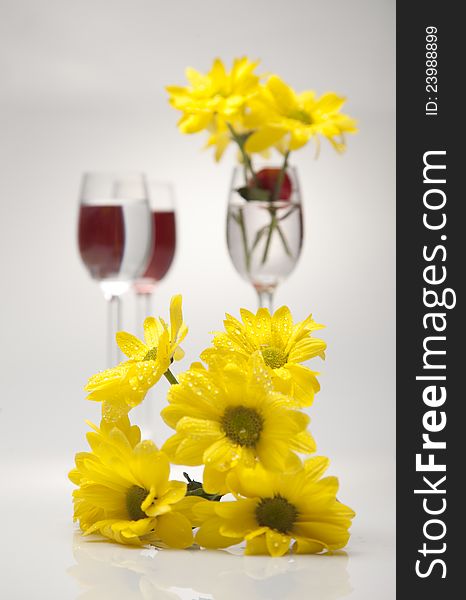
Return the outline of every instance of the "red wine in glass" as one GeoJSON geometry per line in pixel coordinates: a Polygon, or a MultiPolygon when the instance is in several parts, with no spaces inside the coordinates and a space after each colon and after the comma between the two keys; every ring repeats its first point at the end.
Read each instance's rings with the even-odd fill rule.
{"type": "Polygon", "coordinates": [[[145,176],[141,173],[110,173],[95,172],[83,174],[80,195],[78,234],[78,245],[81,258],[91,277],[98,282],[107,301],[108,313],[108,345],[107,366],[114,366],[120,359],[118,347],[115,343],[115,334],[121,324],[120,297],[145,270],[152,245],[152,221],[145,176]]]}
{"type": "Polygon", "coordinates": [[[176,246],[176,229],[175,212],[171,210],[152,211],[153,227],[153,245],[152,250],[146,271],[142,277],[135,281],[134,286],[136,293],[141,294],[151,294],[154,290],[156,283],[162,280],[168,271],[172,263],[174,257],[176,246]]]}
{"type": "Polygon", "coordinates": [[[79,250],[83,262],[89,271],[92,278],[99,281],[118,276],[123,256],[125,240],[125,232],[122,206],[114,205],[81,205],[79,214],[78,237],[79,250]]]}

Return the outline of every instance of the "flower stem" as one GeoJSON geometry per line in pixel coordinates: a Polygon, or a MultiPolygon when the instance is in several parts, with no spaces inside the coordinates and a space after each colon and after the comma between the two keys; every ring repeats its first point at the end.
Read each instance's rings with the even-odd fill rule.
{"type": "Polygon", "coordinates": [[[288,164],[289,153],[291,152],[287,151],[284,156],[284,161],[275,183],[275,185],[272,197],[272,201],[276,201],[280,199],[280,194],[283,182],[288,164]]]}
{"type": "Polygon", "coordinates": [[[164,375],[171,385],[175,385],[179,383],[176,378],[170,370],[171,369],[167,369],[167,370],[164,374],[164,375]]]}
{"type": "Polygon", "coordinates": [[[243,215],[243,211],[240,207],[239,212],[239,216],[238,221],[241,231],[241,235],[243,244],[245,261],[246,267],[248,274],[250,271],[250,262],[251,258],[248,246],[247,234],[243,215]]]}
{"type": "MultiPolygon", "coordinates": [[[[231,124],[227,123],[229,129],[233,139],[237,144],[241,153],[245,165],[247,169],[249,169],[255,185],[258,186],[258,181],[257,176],[253,168],[252,162],[250,157],[247,153],[244,147],[244,140],[238,135],[231,124]]],[[[248,181],[245,181],[246,186],[248,181]]]]}
{"type": "Polygon", "coordinates": [[[266,262],[270,248],[271,241],[273,232],[277,225],[277,222],[275,210],[272,206],[269,209],[271,216],[271,221],[269,226],[268,233],[261,264],[263,265],[266,262]]]}

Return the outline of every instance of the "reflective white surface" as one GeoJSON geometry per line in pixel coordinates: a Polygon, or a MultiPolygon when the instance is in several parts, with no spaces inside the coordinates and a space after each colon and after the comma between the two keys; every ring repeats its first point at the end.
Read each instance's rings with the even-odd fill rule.
{"type": "Polygon", "coordinates": [[[3,460],[1,467],[3,491],[0,501],[0,511],[3,516],[0,558],[3,573],[0,582],[0,597],[10,600],[36,599],[61,600],[153,600],[279,600],[336,600],[347,596],[359,600],[390,600],[395,598],[394,555],[394,472],[392,462],[381,459],[368,461],[352,459],[339,465],[341,485],[339,497],[357,510],[350,543],[344,552],[331,556],[244,557],[238,547],[228,551],[209,551],[196,549],[183,551],[132,548],[82,537],[71,521],[71,485],[65,477],[71,463],[58,461],[20,463],[3,460]]]}

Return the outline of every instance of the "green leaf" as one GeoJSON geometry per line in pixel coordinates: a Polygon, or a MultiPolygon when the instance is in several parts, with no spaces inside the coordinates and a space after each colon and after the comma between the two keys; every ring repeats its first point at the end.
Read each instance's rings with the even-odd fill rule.
{"type": "Polygon", "coordinates": [[[271,194],[269,190],[262,189],[257,187],[252,187],[244,186],[246,187],[237,188],[236,190],[239,195],[243,198],[248,201],[271,201],[271,194]]]}

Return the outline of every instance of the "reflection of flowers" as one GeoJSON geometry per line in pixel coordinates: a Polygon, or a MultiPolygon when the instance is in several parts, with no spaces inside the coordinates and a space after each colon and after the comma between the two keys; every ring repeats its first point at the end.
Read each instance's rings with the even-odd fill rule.
{"type": "Polygon", "coordinates": [[[322,340],[312,337],[313,332],[325,326],[317,324],[310,315],[301,322],[294,324],[289,308],[284,305],[271,316],[267,309],[261,307],[256,315],[244,309],[241,310],[242,323],[227,313],[224,323],[226,331],[217,333],[213,340],[214,348],[205,350],[200,357],[208,363],[220,357],[225,360],[241,357],[247,358],[259,350],[273,380],[275,387],[284,393],[293,396],[302,407],[311,405],[315,394],[320,388],[315,373],[300,363],[315,357],[325,358],[326,343],[322,340]]]}
{"type": "Polygon", "coordinates": [[[146,318],[144,322],[144,333],[145,343],[127,332],[118,332],[117,341],[122,352],[128,356],[129,360],[95,375],[89,379],[86,389],[89,393],[88,399],[103,402],[102,413],[104,420],[115,421],[127,414],[130,409],[141,403],[149,389],[164,375],[170,378],[169,368],[172,361],[181,359],[184,354],[179,345],[187,334],[187,328],[183,321],[181,296],[177,295],[172,298],[170,306],[170,328],[164,320],[151,317],[146,318]]]}
{"type": "MultiPolygon", "coordinates": [[[[192,465],[203,464],[220,472],[225,472],[241,464],[251,468],[260,463],[275,471],[300,467],[300,461],[294,452],[311,452],[315,450],[314,440],[306,429],[309,419],[305,413],[294,409],[291,399],[273,390],[272,383],[260,354],[256,353],[249,362],[240,365],[220,363],[210,366],[208,371],[199,364],[194,364],[189,371],[181,375],[179,385],[172,386],[168,396],[169,406],[162,410],[162,415],[166,423],[177,431],[165,442],[163,449],[174,463],[192,465]]],[[[219,492],[206,476],[204,489],[210,493],[219,492]]]]}
{"type": "Polygon", "coordinates": [[[101,428],[93,427],[94,431],[86,436],[93,452],[81,452],[76,455],[76,468],[70,472],[70,480],[79,487],[73,492],[74,506],[74,515],[85,535],[98,533],[119,543],[137,545],[160,542],[176,548],[183,548],[192,545],[192,523],[187,517],[192,503],[198,502],[198,498],[185,498],[187,484],[176,481],[169,481],[170,466],[167,456],[158,450],[151,440],[140,441],[140,429],[131,425],[126,417],[114,425],[102,421],[101,428]]]}
{"type": "Polygon", "coordinates": [[[211,597],[215,600],[237,600],[243,598],[250,600],[301,600],[305,598],[320,600],[337,600],[346,596],[352,591],[347,570],[348,558],[343,552],[330,557],[323,555],[307,557],[298,556],[285,560],[257,556],[245,557],[222,551],[215,552],[195,549],[183,552],[180,567],[180,554],[176,551],[141,550],[133,548],[95,543],[76,536],[73,546],[73,552],[76,563],[67,571],[86,590],[79,596],[79,600],[102,600],[108,598],[115,600],[177,600],[188,597],[193,600],[200,600],[204,597],[211,597]]]}
{"type": "Polygon", "coordinates": [[[348,530],[355,513],[336,499],[338,480],[334,477],[321,478],[329,463],[325,457],[315,457],[305,461],[303,470],[286,474],[269,472],[258,465],[254,470],[239,468],[227,475],[226,484],[229,491],[235,495],[237,501],[214,503],[207,502],[199,503],[193,510],[204,520],[194,539],[197,543],[208,548],[228,547],[246,539],[246,554],[268,554],[272,556],[282,556],[290,551],[290,543],[298,554],[312,554],[327,550],[337,550],[345,546],[349,538],[348,530]]]}

